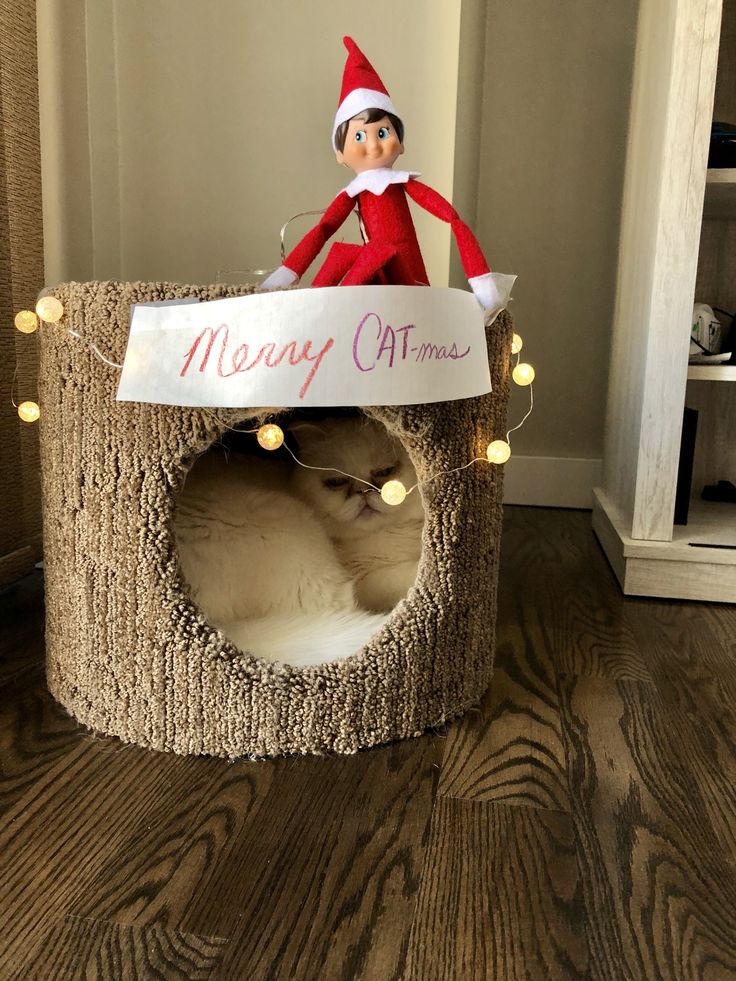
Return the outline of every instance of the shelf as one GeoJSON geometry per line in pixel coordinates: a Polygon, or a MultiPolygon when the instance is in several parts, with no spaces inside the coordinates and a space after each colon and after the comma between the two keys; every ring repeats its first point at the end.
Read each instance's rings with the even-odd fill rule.
{"type": "Polygon", "coordinates": [[[699,499],[691,499],[687,525],[675,525],[673,531],[673,539],[669,546],[673,549],[687,548],[696,558],[704,552],[700,546],[715,546],[726,554],[731,554],[731,561],[736,564],[736,504],[724,502],[710,502],[699,499]]]}
{"type": "Polygon", "coordinates": [[[627,523],[620,511],[600,488],[594,488],[593,527],[625,594],[734,603],[736,599],[736,504],[692,501],[688,526],[674,526],[671,542],[631,539],[627,523]]]}
{"type": "Polygon", "coordinates": [[[711,169],[707,171],[704,208],[703,214],[705,218],[727,220],[736,219],[736,167],[726,169],[711,169]]]}
{"type": "Polygon", "coordinates": [[[709,502],[698,499],[691,500],[687,525],[674,525],[672,541],[632,539],[627,532],[621,515],[613,507],[600,490],[596,488],[595,493],[619,532],[623,546],[623,555],[627,558],[655,558],[663,560],[694,562],[710,561],[720,565],[736,565],[736,504],[720,502],[709,502]]]}
{"type": "Polygon", "coordinates": [[[736,381],[736,365],[688,365],[687,380],[710,381],[736,381]]]}

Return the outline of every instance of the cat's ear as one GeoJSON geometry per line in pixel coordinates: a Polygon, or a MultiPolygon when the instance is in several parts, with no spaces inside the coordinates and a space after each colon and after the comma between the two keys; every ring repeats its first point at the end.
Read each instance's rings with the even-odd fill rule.
{"type": "Polygon", "coordinates": [[[312,445],[317,441],[324,438],[325,434],[324,429],[314,423],[306,422],[297,422],[289,427],[288,431],[292,436],[298,451],[302,451],[308,446],[312,445]]]}

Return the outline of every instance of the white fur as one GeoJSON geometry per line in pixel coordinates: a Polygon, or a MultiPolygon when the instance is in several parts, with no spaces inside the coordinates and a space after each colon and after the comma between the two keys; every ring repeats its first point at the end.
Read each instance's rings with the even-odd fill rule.
{"type": "MultiPolygon", "coordinates": [[[[275,461],[230,456],[213,449],[195,462],[178,501],[174,524],[182,571],[203,614],[237,646],[267,660],[305,666],[345,658],[360,650],[386,619],[385,615],[405,596],[415,580],[421,548],[423,505],[417,489],[398,508],[384,504],[377,492],[352,479],[339,488],[326,487],[325,481],[340,475],[295,467],[289,482],[290,467],[275,461]]],[[[380,486],[388,479],[399,479],[411,487],[417,476],[402,446],[379,424],[363,418],[335,420],[297,426],[301,460],[316,466],[332,466],[380,486]]]]}
{"type": "Polygon", "coordinates": [[[424,511],[419,489],[414,489],[400,506],[384,504],[379,493],[358,481],[346,481],[343,486],[332,488],[325,486],[325,481],[341,478],[340,470],[380,487],[389,479],[399,479],[408,489],[417,482],[416,472],[403,446],[379,423],[361,417],[327,420],[316,425],[305,424],[295,428],[300,447],[300,459],[308,465],[335,467],[334,473],[295,468],[292,479],[295,490],[321,516],[342,563],[351,573],[359,605],[368,610],[383,612],[390,610],[405,596],[415,581],[420,556],[424,511]]]}
{"type": "Polygon", "coordinates": [[[228,461],[222,453],[212,452],[201,458],[190,472],[177,505],[175,530],[182,570],[191,587],[193,597],[209,620],[219,622],[278,614],[354,608],[353,589],[349,574],[341,564],[321,523],[310,508],[288,492],[286,473],[274,463],[244,460],[233,454],[228,461]]]}
{"type": "Polygon", "coordinates": [[[388,615],[370,614],[364,611],[335,611],[316,613],[273,615],[266,618],[234,621],[218,625],[222,631],[237,647],[265,660],[276,661],[302,667],[344,659],[360,651],[385,622],[388,615]]]}

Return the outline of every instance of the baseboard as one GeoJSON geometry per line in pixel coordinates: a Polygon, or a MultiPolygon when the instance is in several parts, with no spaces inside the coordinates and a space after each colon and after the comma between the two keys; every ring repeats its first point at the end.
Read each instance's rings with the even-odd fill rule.
{"type": "Polygon", "coordinates": [[[514,456],[505,464],[504,483],[504,503],[555,507],[593,509],[593,487],[600,483],[602,471],[602,459],[596,459],[519,456],[514,456]]]}

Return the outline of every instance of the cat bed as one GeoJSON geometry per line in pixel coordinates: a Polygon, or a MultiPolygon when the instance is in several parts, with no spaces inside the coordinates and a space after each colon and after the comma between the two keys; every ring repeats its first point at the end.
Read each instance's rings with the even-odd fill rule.
{"type": "MultiPolygon", "coordinates": [[[[302,668],[259,660],[229,643],[193,604],[182,574],[172,529],[174,501],[194,460],[233,426],[251,418],[255,424],[281,410],[196,409],[115,401],[119,374],[65,328],[79,332],[113,362],[123,363],[132,303],[189,297],[204,301],[251,292],[251,288],[110,282],[61,285],[53,290],[66,310],[61,324],[42,330],[40,384],[47,621],[47,673],[51,693],[82,723],[97,732],[159,750],[228,757],[331,752],[349,753],[398,738],[415,736],[458,715],[479,700],[491,680],[502,507],[502,468],[481,463],[432,482],[424,492],[425,524],[418,575],[414,587],[363,649],[343,660],[302,668]]],[[[504,437],[510,364],[511,318],[506,311],[487,329],[493,393],[478,398],[418,406],[364,409],[400,439],[422,479],[482,455],[489,441],[504,437]]]]}

